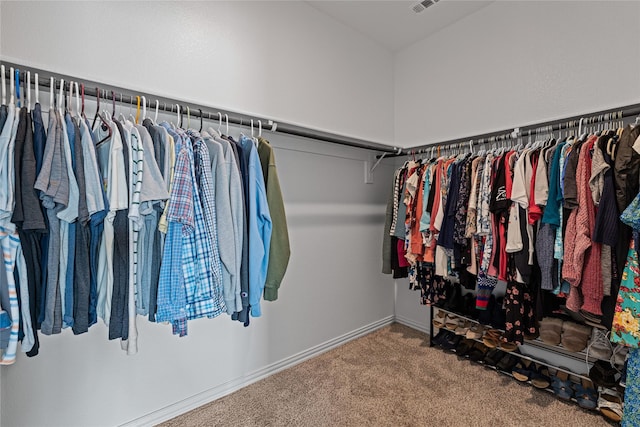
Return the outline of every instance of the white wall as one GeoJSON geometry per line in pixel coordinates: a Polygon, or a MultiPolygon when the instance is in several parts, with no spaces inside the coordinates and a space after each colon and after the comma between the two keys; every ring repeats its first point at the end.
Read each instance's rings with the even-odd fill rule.
{"type": "Polygon", "coordinates": [[[393,66],[391,53],[358,33],[302,2],[279,1],[151,2],[2,2],[2,12],[0,53],[4,59],[58,72],[194,102],[261,116],[317,129],[391,144],[393,137],[393,66]]]}
{"type": "MultiPolygon", "coordinates": [[[[292,250],[290,265],[277,302],[263,304],[263,315],[247,328],[225,317],[190,322],[188,338],[172,337],[169,327],[138,319],[140,354],[129,357],[123,354],[117,342],[108,342],[106,327],[95,325],[88,334],[73,336],[69,330],[56,337],[41,337],[41,355],[31,359],[20,356],[14,366],[0,368],[2,400],[0,405],[2,426],[87,425],[112,425],[150,421],[144,416],[168,408],[178,409],[184,399],[190,404],[224,393],[339,338],[393,318],[393,283],[379,272],[385,200],[393,169],[384,162],[375,171],[375,185],[364,184],[363,162],[369,152],[272,134],[287,212],[292,250]]],[[[0,3],[1,58],[55,71],[201,103],[258,114],[330,131],[380,141],[393,139],[391,121],[370,118],[392,115],[392,61],[389,53],[301,2],[111,3],[0,3]]]]}
{"type": "Polygon", "coordinates": [[[430,37],[400,51],[395,57],[395,92],[396,144],[403,146],[431,143],[519,126],[531,123],[640,102],[640,2],[542,1],[496,1],[489,6],[461,20],[430,37]]]}

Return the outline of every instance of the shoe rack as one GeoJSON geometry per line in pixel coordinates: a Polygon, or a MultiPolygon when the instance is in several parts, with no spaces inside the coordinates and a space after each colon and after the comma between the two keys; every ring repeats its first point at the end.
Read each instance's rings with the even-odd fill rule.
{"type": "MultiPolygon", "coordinates": [[[[549,375],[550,384],[546,388],[536,387],[538,389],[552,394],[561,401],[572,403],[581,409],[592,413],[600,411],[597,407],[593,409],[587,408],[580,405],[577,398],[573,396],[568,399],[562,398],[558,396],[552,387],[552,378],[558,376],[558,372],[563,372],[568,374],[568,378],[591,381],[588,375],[580,374],[563,367],[550,363],[545,360],[520,353],[519,348],[514,351],[509,351],[496,347],[505,354],[510,354],[522,360],[526,360],[537,365],[546,366],[550,372],[549,375]],[[550,374],[554,371],[554,375],[550,374]]],[[[589,364],[599,359],[590,356],[587,360],[587,355],[585,351],[577,352],[571,352],[559,345],[549,345],[537,338],[533,340],[525,340],[525,345],[538,348],[580,361],[584,363],[588,360],[589,364]]],[[[485,334],[490,326],[483,325],[475,319],[436,306],[432,306],[430,311],[430,327],[429,346],[433,348],[434,344],[433,339],[436,335],[435,330],[447,329],[451,332],[454,331],[444,326],[440,328],[433,325],[434,314],[440,311],[451,317],[455,317],[463,321],[467,321],[473,325],[479,325],[483,327],[485,334]]],[[[508,372],[485,362],[484,357],[477,362],[471,361],[505,376],[510,377],[522,384],[527,384],[533,387],[534,386],[531,380],[525,382],[516,379],[512,372],[508,372]]],[[[477,338],[467,338],[463,335],[461,339],[465,338],[479,343],[483,343],[483,337],[477,338]]],[[[456,354],[456,349],[442,349],[446,352],[456,354]]],[[[596,392],[596,398],[600,395],[598,392],[598,387],[594,385],[596,392]]],[[[462,359],[467,359],[469,355],[457,356],[462,359]]],[[[603,415],[609,422],[610,419],[603,415]]],[[[608,390],[615,390],[614,387],[608,390]]],[[[484,354],[486,355],[491,349],[484,354]]]]}

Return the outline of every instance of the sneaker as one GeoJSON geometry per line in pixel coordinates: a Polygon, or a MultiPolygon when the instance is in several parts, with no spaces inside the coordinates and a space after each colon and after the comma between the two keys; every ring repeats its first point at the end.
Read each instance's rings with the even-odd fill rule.
{"type": "Polygon", "coordinates": [[[621,366],[626,365],[626,360],[629,348],[623,345],[617,344],[613,349],[613,353],[611,359],[611,363],[615,366],[621,366]]]}
{"type": "Polygon", "coordinates": [[[611,343],[609,339],[609,332],[599,328],[594,327],[592,333],[592,337],[590,342],[587,348],[587,359],[589,356],[604,360],[608,360],[612,357],[613,351],[611,343]]]}

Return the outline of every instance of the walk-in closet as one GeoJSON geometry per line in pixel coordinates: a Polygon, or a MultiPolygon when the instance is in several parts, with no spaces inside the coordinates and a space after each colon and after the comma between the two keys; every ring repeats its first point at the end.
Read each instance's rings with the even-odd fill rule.
{"type": "Polygon", "coordinates": [[[42,1],[0,1],[0,240],[5,266],[0,273],[0,426],[178,426],[191,425],[294,426],[499,425],[574,426],[640,426],[640,1],[468,1],[464,0],[386,1],[42,1]]]}

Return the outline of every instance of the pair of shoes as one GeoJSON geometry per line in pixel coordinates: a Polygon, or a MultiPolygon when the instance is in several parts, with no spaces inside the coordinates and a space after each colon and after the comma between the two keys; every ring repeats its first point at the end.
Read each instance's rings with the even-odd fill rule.
{"type": "Polygon", "coordinates": [[[533,386],[539,389],[545,389],[550,386],[551,382],[549,371],[547,366],[541,364],[537,365],[536,369],[531,371],[530,380],[533,386]]]}
{"type": "Polygon", "coordinates": [[[439,329],[444,328],[445,324],[446,314],[445,312],[441,310],[437,310],[434,315],[433,318],[432,323],[434,327],[439,329]]]}
{"type": "Polygon", "coordinates": [[[505,341],[501,341],[499,346],[503,351],[510,352],[517,350],[518,346],[518,344],[513,342],[505,341]]]}
{"type": "Polygon", "coordinates": [[[561,340],[563,320],[558,318],[546,317],[540,321],[539,332],[540,339],[545,343],[551,345],[556,345],[560,344],[561,340]]]}
{"type": "Polygon", "coordinates": [[[476,342],[472,340],[464,338],[462,338],[459,342],[455,349],[455,352],[457,356],[461,359],[466,358],[468,354],[474,346],[476,342]]]}
{"type": "Polygon", "coordinates": [[[459,323],[459,326],[453,332],[457,335],[466,336],[467,332],[469,331],[473,324],[471,321],[465,319],[459,323]]]}
{"type": "Polygon", "coordinates": [[[440,344],[440,346],[444,351],[449,353],[453,352],[463,337],[457,335],[451,331],[447,331],[447,335],[443,339],[440,344]]]}
{"type": "Polygon", "coordinates": [[[486,332],[482,338],[483,342],[487,347],[491,348],[495,348],[499,346],[503,336],[502,331],[495,329],[490,329],[486,332]]]}
{"type": "Polygon", "coordinates": [[[562,324],[562,334],[561,343],[564,348],[572,352],[580,352],[586,348],[592,331],[592,327],[572,322],[567,321],[562,324]]]}
{"type": "Polygon", "coordinates": [[[484,334],[484,328],[482,325],[478,324],[473,324],[469,329],[466,334],[466,338],[471,339],[481,339],[484,334]]]}
{"type": "Polygon", "coordinates": [[[569,375],[568,370],[557,370],[555,375],[552,377],[552,381],[551,385],[557,397],[564,400],[570,400],[573,396],[574,392],[573,387],[573,383],[569,379],[569,375]]]}
{"type": "Polygon", "coordinates": [[[512,369],[512,374],[515,379],[521,382],[527,382],[531,377],[533,363],[527,359],[521,359],[512,369]]]}
{"type": "Polygon", "coordinates": [[[615,422],[620,422],[623,414],[622,398],[619,392],[607,389],[602,389],[599,397],[597,403],[598,410],[607,418],[615,422]]]}
{"type": "Polygon", "coordinates": [[[590,356],[599,359],[608,360],[612,357],[613,353],[613,348],[611,342],[609,338],[609,331],[608,331],[595,327],[593,329],[591,341],[587,347],[587,358],[590,356]]]}
{"type": "Polygon", "coordinates": [[[589,372],[589,377],[593,382],[597,386],[610,388],[615,387],[617,383],[616,378],[617,370],[607,361],[601,360],[597,360],[593,365],[589,372]]]}
{"type": "Polygon", "coordinates": [[[469,359],[473,362],[480,363],[484,358],[486,354],[489,350],[484,344],[476,342],[473,347],[469,352],[468,355],[469,359]]]}
{"type": "Polygon", "coordinates": [[[453,315],[447,314],[444,322],[445,326],[445,328],[451,331],[455,331],[461,324],[463,320],[457,316],[453,315]]]}
{"type": "Polygon", "coordinates": [[[498,369],[504,372],[512,372],[513,369],[521,359],[520,358],[509,353],[505,353],[496,366],[498,369]]]}
{"type": "Polygon", "coordinates": [[[585,409],[591,410],[596,409],[598,402],[598,395],[597,391],[594,387],[592,382],[585,378],[581,378],[581,383],[574,383],[573,385],[574,395],[579,406],[585,409]]]}
{"type": "Polygon", "coordinates": [[[622,366],[626,364],[626,360],[629,348],[623,345],[617,344],[613,349],[611,358],[610,360],[613,365],[618,367],[622,366]]]}
{"type": "Polygon", "coordinates": [[[500,350],[497,348],[491,348],[486,354],[483,360],[483,362],[487,365],[494,367],[498,366],[497,365],[500,361],[504,353],[500,350]]]}

